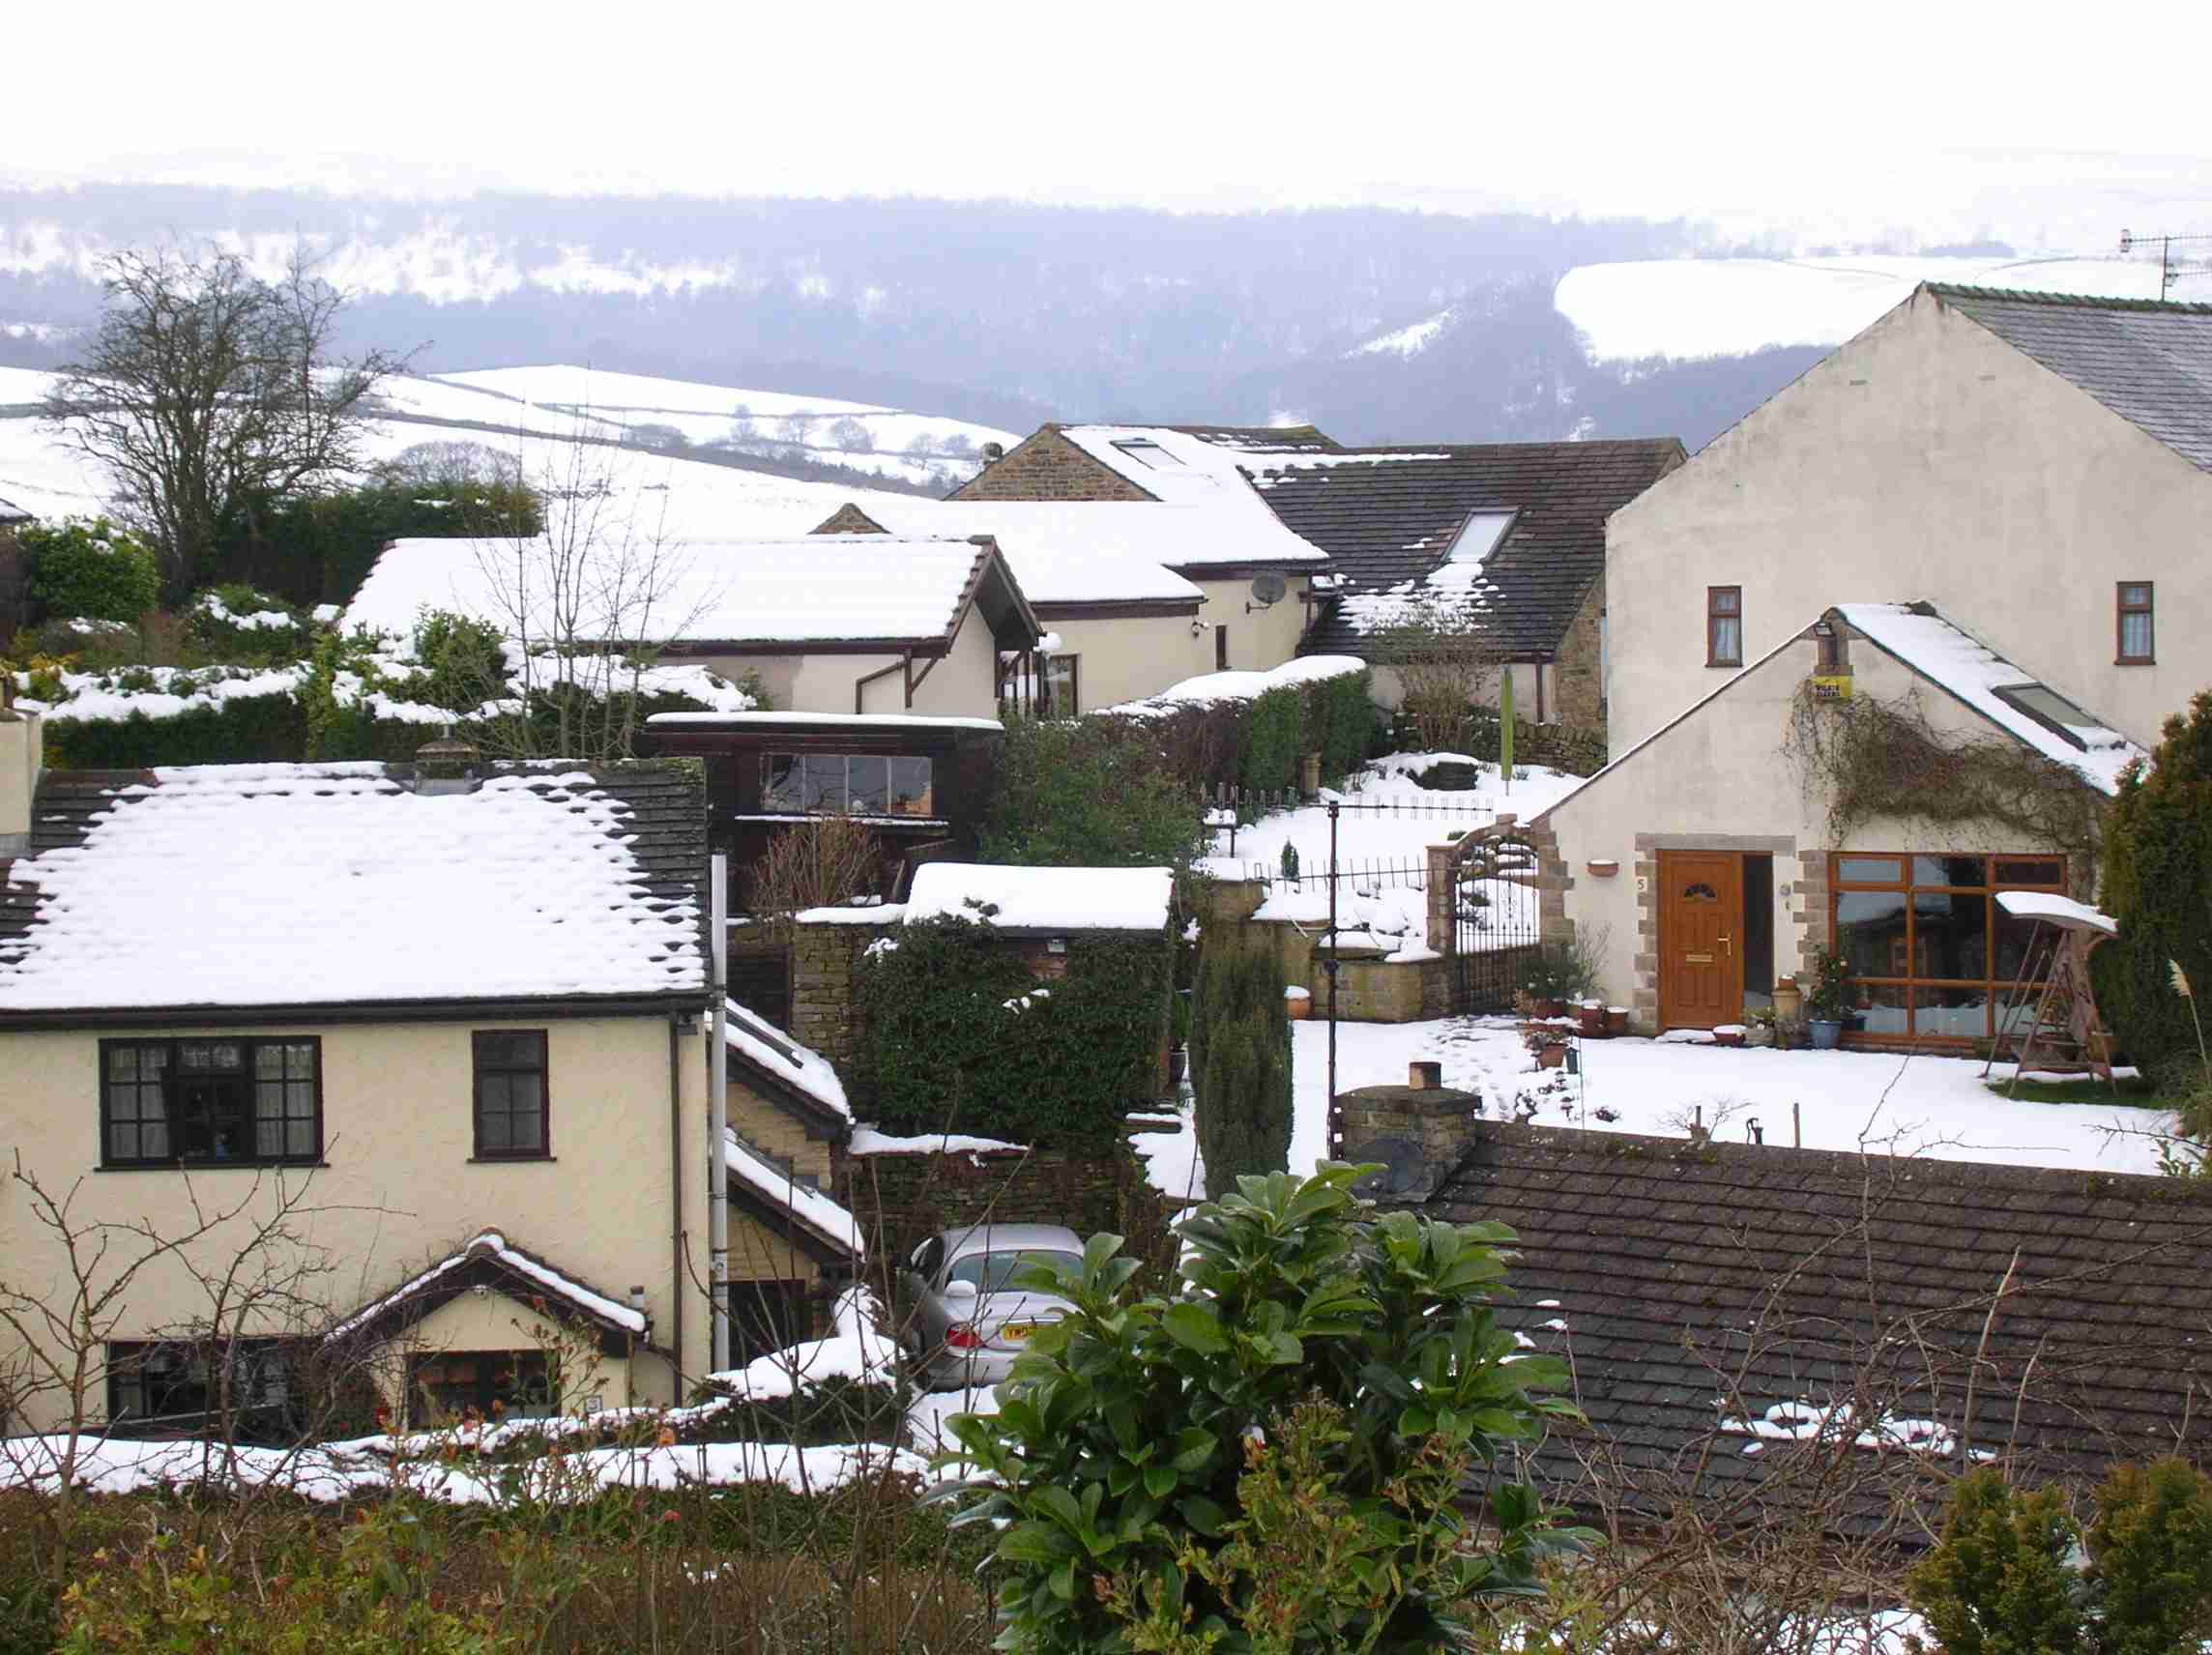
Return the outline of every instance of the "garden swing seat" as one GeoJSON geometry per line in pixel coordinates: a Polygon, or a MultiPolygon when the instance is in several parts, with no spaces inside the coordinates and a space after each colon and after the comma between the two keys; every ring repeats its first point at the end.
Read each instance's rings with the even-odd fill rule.
{"type": "Polygon", "coordinates": [[[2008,914],[2034,921],[2018,975],[1999,1002],[1991,1053],[1982,1074],[1987,1078],[1996,1062],[2010,1060],[2017,1066],[2005,1089],[2012,1096],[2021,1076],[2033,1068],[2054,1073],[2090,1074],[2117,1089],[2111,1062],[2111,1038],[2099,1014],[2088,966],[2092,948],[2116,934],[2116,922],[2095,909],[2064,897],[2043,892],[1998,891],[1995,900],[2008,914]],[[2032,1005],[2026,1017],[2015,1015],[2032,1005]]]}

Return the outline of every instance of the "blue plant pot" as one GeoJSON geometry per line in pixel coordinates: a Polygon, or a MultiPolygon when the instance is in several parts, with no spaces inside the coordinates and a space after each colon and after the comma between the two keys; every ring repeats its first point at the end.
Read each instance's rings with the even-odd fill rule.
{"type": "Polygon", "coordinates": [[[1839,1045],[1844,1026],[1840,1020],[1812,1019],[1808,1024],[1812,1048],[1818,1050],[1835,1050],[1839,1045]]]}

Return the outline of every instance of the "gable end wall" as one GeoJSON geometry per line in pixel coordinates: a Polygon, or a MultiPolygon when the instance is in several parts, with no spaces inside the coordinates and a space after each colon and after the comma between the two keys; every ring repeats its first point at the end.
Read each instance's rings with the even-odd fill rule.
{"type": "Polygon", "coordinates": [[[1143,502],[1152,497],[1085,451],[1055,428],[1047,427],[1036,432],[948,497],[954,500],[1143,502]]]}

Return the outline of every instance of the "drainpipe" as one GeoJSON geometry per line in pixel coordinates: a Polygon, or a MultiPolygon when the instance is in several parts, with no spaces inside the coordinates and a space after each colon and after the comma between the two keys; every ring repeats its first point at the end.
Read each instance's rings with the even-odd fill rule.
{"type": "Polygon", "coordinates": [[[726,958],[727,925],[727,855],[715,854],[711,864],[711,1045],[709,1073],[710,1141],[709,1244],[712,1332],[710,1372],[722,1372],[730,1366],[730,1328],[728,1290],[728,1174],[726,1166],[727,1097],[726,1042],[727,1009],[726,958]]]}
{"type": "Polygon", "coordinates": [[[669,1023],[669,1089],[672,1219],[671,1297],[672,1343],[677,1378],[673,1402],[683,1402],[684,1337],[685,1290],[682,1141],[684,1136],[681,1078],[682,1066],[680,1018],[672,1017],[669,1023]]]}

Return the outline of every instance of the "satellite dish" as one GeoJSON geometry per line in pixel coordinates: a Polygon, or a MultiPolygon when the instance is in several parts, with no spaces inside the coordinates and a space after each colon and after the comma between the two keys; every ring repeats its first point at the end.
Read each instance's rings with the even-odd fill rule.
{"type": "Polygon", "coordinates": [[[1250,589],[1253,598],[1263,607],[1270,606],[1279,601],[1285,596],[1288,589],[1284,576],[1277,571],[1264,570],[1251,580],[1250,589]]]}
{"type": "Polygon", "coordinates": [[[1420,1147],[1406,1139],[1383,1136],[1347,1150],[1345,1159],[1354,1164],[1381,1163],[1382,1170],[1362,1177],[1353,1187],[1353,1192],[1363,1198],[1377,1199],[1426,1191],[1430,1173],[1420,1147]]]}

